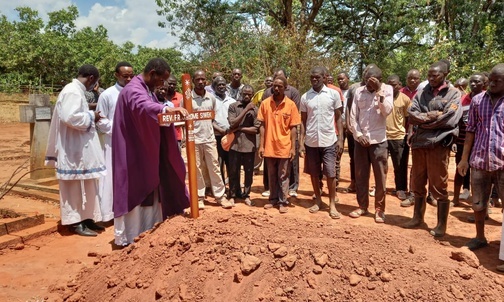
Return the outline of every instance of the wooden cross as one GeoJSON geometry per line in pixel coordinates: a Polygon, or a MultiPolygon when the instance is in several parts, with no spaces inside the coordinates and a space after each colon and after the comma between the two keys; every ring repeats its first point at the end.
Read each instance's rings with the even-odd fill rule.
{"type": "Polygon", "coordinates": [[[168,126],[174,123],[180,125],[185,124],[186,130],[186,141],[187,163],[187,167],[189,178],[189,192],[191,216],[193,218],[198,218],[199,216],[198,200],[197,183],[195,149],[194,134],[194,120],[203,120],[214,119],[216,113],[212,110],[208,111],[193,111],[192,104],[192,95],[191,78],[189,74],[182,74],[182,89],[184,108],[188,111],[188,115],[185,117],[178,113],[162,113],[158,114],[159,126],[168,126]]]}

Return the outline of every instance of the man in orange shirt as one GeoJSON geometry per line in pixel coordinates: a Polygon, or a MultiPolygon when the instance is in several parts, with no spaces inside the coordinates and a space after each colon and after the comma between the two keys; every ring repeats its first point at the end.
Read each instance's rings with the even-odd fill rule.
{"type": "Polygon", "coordinates": [[[260,142],[259,155],[264,158],[267,166],[270,192],[269,199],[269,203],[264,206],[265,209],[273,208],[278,205],[280,213],[287,213],[288,209],[289,173],[290,162],[294,157],[296,153],[295,143],[297,136],[296,126],[300,125],[301,121],[300,115],[296,105],[292,100],[285,96],[284,92],[287,85],[287,80],[284,76],[279,76],[274,79],[272,89],[273,95],[264,100],[260,106],[257,118],[261,123],[260,130],[260,142]]]}

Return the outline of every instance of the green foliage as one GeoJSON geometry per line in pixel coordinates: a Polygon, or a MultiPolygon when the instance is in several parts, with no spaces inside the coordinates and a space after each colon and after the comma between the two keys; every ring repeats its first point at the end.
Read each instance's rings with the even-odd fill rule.
{"type": "Polygon", "coordinates": [[[467,77],[474,72],[488,70],[504,59],[504,1],[400,0],[252,0],[245,1],[230,0],[155,0],[158,6],[158,14],[166,18],[160,25],[180,38],[184,53],[177,49],[157,49],[134,45],[131,41],[120,45],[113,44],[104,26],[88,27],[77,30],[75,23],[79,12],[74,5],[48,14],[48,20],[45,24],[36,11],[27,7],[16,8],[20,19],[11,22],[4,16],[0,16],[0,43],[2,47],[0,54],[0,89],[14,89],[20,85],[44,88],[74,77],[79,66],[85,63],[95,64],[101,72],[102,87],[114,84],[114,66],[119,61],[130,61],[138,74],[150,58],[163,56],[170,64],[177,78],[183,73],[191,73],[198,69],[206,69],[208,78],[215,71],[221,71],[229,79],[234,68],[242,68],[245,81],[260,89],[264,79],[279,67],[285,68],[290,77],[288,82],[305,92],[310,86],[308,75],[313,66],[324,65],[333,73],[341,70],[348,71],[355,80],[359,79],[365,65],[376,63],[384,72],[384,77],[397,73],[403,80],[409,68],[418,68],[425,76],[429,65],[442,58],[449,58],[452,64],[450,78],[467,77]]]}
{"type": "Polygon", "coordinates": [[[312,66],[324,65],[334,72],[341,70],[350,71],[355,79],[359,79],[364,67],[373,62],[384,70],[384,77],[396,73],[404,80],[408,69],[417,68],[425,75],[429,65],[442,58],[448,58],[452,63],[451,79],[467,76],[476,71],[488,70],[498,62],[504,62],[504,2],[483,0],[470,1],[436,0],[253,0],[246,1],[227,0],[155,0],[159,7],[158,13],[166,18],[166,22],[160,25],[167,27],[183,41],[185,47],[193,52],[192,60],[197,67],[211,71],[223,71],[229,79],[232,68],[242,68],[247,82],[260,86],[265,76],[270,74],[277,67],[284,67],[290,74],[290,82],[304,92],[309,86],[307,75],[312,66]]]}
{"type": "Polygon", "coordinates": [[[53,32],[67,37],[76,32],[75,21],[78,16],[78,11],[77,6],[73,5],[65,9],[57,11],[48,13],[49,20],[45,28],[46,32],[53,32]]]}
{"type": "Polygon", "coordinates": [[[61,81],[68,82],[75,77],[80,66],[87,63],[95,65],[100,70],[102,87],[108,87],[115,82],[114,73],[115,65],[120,61],[129,61],[135,68],[136,73],[140,72],[149,59],[156,57],[163,57],[171,64],[175,70],[181,69],[183,64],[182,53],[174,49],[154,49],[138,46],[138,53],[135,45],[130,42],[120,45],[114,44],[108,36],[107,30],[100,24],[95,28],[87,27],[77,31],[75,23],[78,16],[77,6],[72,5],[65,9],[48,13],[49,19],[45,25],[37,11],[27,7],[20,7],[16,9],[19,15],[19,20],[11,22],[4,15],[0,16],[0,44],[2,48],[0,55],[0,91],[17,92],[22,87],[29,90],[46,91],[52,87],[60,85],[61,81]]]}

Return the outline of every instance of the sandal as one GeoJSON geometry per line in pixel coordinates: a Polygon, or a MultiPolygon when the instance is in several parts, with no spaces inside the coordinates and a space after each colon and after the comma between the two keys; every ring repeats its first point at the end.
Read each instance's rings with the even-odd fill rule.
{"type": "Polygon", "coordinates": [[[356,193],[356,189],[349,187],[342,190],[344,191],[342,192],[347,193],[356,193]]]}
{"type": "Polygon", "coordinates": [[[316,204],[314,205],[313,206],[309,208],[309,212],[313,214],[313,213],[317,213],[320,209],[319,205],[316,204]]]}
{"type": "Polygon", "coordinates": [[[469,249],[469,250],[473,251],[484,247],[488,245],[488,243],[486,239],[484,239],[472,238],[470,241],[465,244],[469,249]]]}
{"type": "Polygon", "coordinates": [[[333,210],[335,211],[330,211],[329,216],[331,217],[329,218],[336,219],[340,219],[341,217],[340,211],[339,213],[337,210],[333,210]]]}
{"type": "Polygon", "coordinates": [[[375,222],[378,223],[384,223],[385,221],[385,215],[383,211],[376,211],[375,216],[375,222]]]}
{"type": "Polygon", "coordinates": [[[364,209],[360,209],[360,208],[356,210],[351,212],[349,215],[350,217],[355,218],[359,218],[360,216],[367,215],[368,213],[368,211],[364,209]]]}

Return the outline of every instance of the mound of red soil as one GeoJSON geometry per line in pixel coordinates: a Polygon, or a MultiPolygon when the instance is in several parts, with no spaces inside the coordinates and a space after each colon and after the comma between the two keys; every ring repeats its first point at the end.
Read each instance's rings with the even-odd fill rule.
{"type": "Polygon", "coordinates": [[[156,229],[141,235],[138,242],[108,255],[96,255],[95,268],[83,270],[73,283],[59,289],[65,301],[456,301],[501,301],[504,296],[503,278],[479,265],[478,258],[470,251],[441,244],[423,230],[386,232],[390,226],[378,225],[371,228],[330,220],[316,222],[305,218],[253,209],[242,211],[206,211],[196,220],[177,216],[161,224],[156,229]]]}

